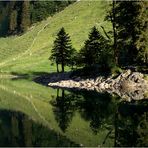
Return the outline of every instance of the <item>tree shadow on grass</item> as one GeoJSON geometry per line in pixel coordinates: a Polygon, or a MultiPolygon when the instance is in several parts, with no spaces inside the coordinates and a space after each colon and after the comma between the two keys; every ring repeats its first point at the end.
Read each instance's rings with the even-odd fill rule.
{"type": "Polygon", "coordinates": [[[54,82],[65,80],[69,80],[71,79],[70,76],[71,72],[58,73],[54,72],[53,73],[41,72],[36,72],[22,73],[12,72],[11,75],[15,76],[11,79],[14,80],[18,80],[25,79],[31,81],[33,81],[42,85],[46,86],[49,84],[47,83],[54,82]]]}
{"type": "Polygon", "coordinates": [[[33,81],[42,85],[47,86],[48,86],[49,83],[52,83],[61,81],[66,80],[70,80],[74,79],[76,81],[80,81],[75,79],[79,78],[78,79],[80,78],[85,79],[92,78],[94,79],[100,76],[106,77],[106,79],[109,75],[109,73],[108,72],[104,73],[100,71],[99,70],[92,67],[90,68],[82,68],[67,72],[59,72],[61,73],[54,72],[50,73],[46,72],[36,72],[22,73],[12,72],[11,75],[15,76],[11,79],[13,80],[17,80],[24,79],[31,81],[33,81]]]}

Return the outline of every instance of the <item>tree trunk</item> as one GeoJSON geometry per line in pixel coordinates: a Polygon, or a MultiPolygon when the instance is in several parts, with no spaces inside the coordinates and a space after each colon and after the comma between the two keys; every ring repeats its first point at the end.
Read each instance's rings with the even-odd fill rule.
{"type": "Polygon", "coordinates": [[[66,91],[62,90],[62,99],[65,99],[65,92],[66,91]]]}
{"type": "Polygon", "coordinates": [[[115,14],[116,16],[115,7],[115,0],[113,0],[112,7],[113,5],[112,12],[112,24],[113,30],[114,42],[113,46],[114,50],[114,54],[115,64],[118,65],[119,63],[119,53],[117,52],[119,52],[117,48],[117,38],[116,25],[116,21],[115,14]]]}
{"type": "Polygon", "coordinates": [[[58,74],[59,72],[58,63],[56,63],[57,71],[58,74]]]}
{"type": "Polygon", "coordinates": [[[72,71],[74,68],[73,63],[72,65],[72,71]]]}
{"type": "Polygon", "coordinates": [[[118,112],[116,112],[115,115],[114,123],[115,127],[115,136],[114,143],[114,147],[118,147],[118,143],[117,145],[118,139],[118,134],[117,136],[118,132],[118,122],[117,124],[118,120],[118,112]]]}
{"type": "Polygon", "coordinates": [[[64,72],[64,65],[63,61],[61,65],[62,67],[62,72],[64,72]]]}
{"type": "Polygon", "coordinates": [[[57,98],[59,98],[59,87],[57,90],[57,98]]]}

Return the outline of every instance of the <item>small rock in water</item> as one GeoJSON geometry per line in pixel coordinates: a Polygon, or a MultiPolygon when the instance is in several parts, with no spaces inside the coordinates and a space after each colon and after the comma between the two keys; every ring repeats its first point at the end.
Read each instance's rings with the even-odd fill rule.
{"type": "Polygon", "coordinates": [[[81,148],[83,145],[84,144],[80,144],[81,148]]]}

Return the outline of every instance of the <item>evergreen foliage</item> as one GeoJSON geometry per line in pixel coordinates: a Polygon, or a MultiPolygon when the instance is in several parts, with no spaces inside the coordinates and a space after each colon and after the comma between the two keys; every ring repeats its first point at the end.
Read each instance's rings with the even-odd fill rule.
{"type": "Polygon", "coordinates": [[[28,1],[24,1],[22,7],[22,15],[21,20],[22,18],[21,23],[21,31],[24,32],[25,32],[30,25],[30,2],[28,1]]]}
{"type": "Polygon", "coordinates": [[[17,24],[17,11],[15,10],[10,14],[9,23],[9,29],[10,33],[12,33],[16,30],[17,24]]]}
{"type": "Polygon", "coordinates": [[[53,14],[62,10],[67,6],[75,1],[31,1],[31,19],[32,23],[34,23],[38,21],[40,21],[46,18],[50,15],[54,15],[53,14]]]}
{"type": "Polygon", "coordinates": [[[147,20],[148,14],[146,11],[148,7],[148,3],[144,1],[113,1],[111,5],[112,5],[112,8],[107,16],[107,19],[112,22],[113,28],[114,47],[113,47],[119,63],[120,65],[135,64],[139,64],[139,62],[143,62],[147,63],[147,59],[148,53],[146,48],[147,44],[146,42],[147,40],[146,34],[147,28],[147,20]]]}
{"type": "Polygon", "coordinates": [[[40,1],[36,0],[38,1],[1,1],[0,4],[0,13],[0,24],[6,23],[5,24],[5,26],[9,26],[4,30],[0,25],[0,33],[1,35],[3,31],[5,35],[11,34],[15,34],[25,32],[30,25],[39,21],[41,21],[54,14],[64,9],[65,7],[74,2],[75,1],[68,1],[70,0],[64,1],[40,1]],[[8,10],[5,12],[5,16],[3,13],[3,9],[8,10]],[[8,16],[8,21],[5,21],[5,20],[8,16]],[[3,19],[1,19],[2,16],[3,19]]]}
{"type": "Polygon", "coordinates": [[[80,51],[80,63],[86,67],[88,67],[98,65],[103,68],[104,66],[104,69],[107,65],[107,58],[110,52],[109,49],[109,41],[99,32],[95,26],[91,29],[91,31],[89,35],[88,40],[85,41],[85,45],[84,46],[80,51]]]}
{"type": "Polygon", "coordinates": [[[69,65],[69,63],[70,63],[73,52],[73,49],[71,43],[70,36],[66,33],[64,28],[62,27],[58,33],[57,36],[56,40],[54,41],[54,45],[52,50],[51,53],[50,59],[54,62],[56,63],[57,67],[57,72],[59,72],[58,67],[59,64],[61,64],[62,70],[63,73],[64,71],[64,67],[65,65],[69,65]]]}

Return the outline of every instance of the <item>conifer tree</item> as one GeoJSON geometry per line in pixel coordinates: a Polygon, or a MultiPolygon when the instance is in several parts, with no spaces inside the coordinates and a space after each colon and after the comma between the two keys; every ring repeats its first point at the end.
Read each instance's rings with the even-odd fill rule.
{"type": "Polygon", "coordinates": [[[146,41],[147,41],[145,33],[147,29],[147,19],[148,15],[146,11],[148,7],[148,2],[139,0],[137,1],[119,1],[113,0],[112,3],[112,8],[107,17],[112,23],[113,27],[114,46],[113,46],[115,53],[116,56],[121,64],[134,64],[138,63],[143,60],[143,62],[147,54],[146,47],[146,41]]]}
{"type": "MultiPolygon", "coordinates": [[[[117,5],[116,9],[118,10],[119,14],[117,17],[116,22],[119,27],[118,28],[118,40],[120,40],[119,44],[121,48],[124,45],[127,50],[127,55],[128,59],[127,59],[130,64],[134,64],[138,62],[137,59],[140,53],[140,51],[144,50],[146,44],[145,43],[145,37],[141,35],[146,31],[146,23],[147,17],[144,17],[144,16],[146,12],[146,8],[145,6],[146,2],[142,1],[129,1],[125,2],[118,2],[117,5]],[[138,44],[139,42],[140,44],[138,44]],[[137,46],[139,45],[139,47],[137,46]],[[122,11],[119,11],[120,10],[122,11]]],[[[123,51],[126,52],[125,50],[123,51]]]]}
{"type": "Polygon", "coordinates": [[[80,54],[81,62],[84,66],[88,67],[93,66],[96,64],[99,64],[101,61],[102,56],[107,44],[107,41],[100,33],[97,29],[98,28],[94,27],[91,30],[91,31],[89,35],[88,40],[85,41],[85,43],[84,47],[80,50],[80,54]]]}
{"type": "Polygon", "coordinates": [[[12,12],[11,13],[9,17],[9,29],[10,33],[14,33],[12,32],[16,31],[17,25],[17,11],[15,10],[12,12]]]}
{"type": "Polygon", "coordinates": [[[52,50],[51,53],[50,60],[51,60],[56,63],[57,67],[57,72],[59,72],[58,65],[61,64],[62,72],[64,72],[64,69],[65,65],[68,65],[71,59],[72,53],[73,48],[72,47],[70,37],[65,31],[66,30],[62,27],[58,33],[57,36],[56,40],[54,41],[54,45],[52,50]]]}
{"type": "Polygon", "coordinates": [[[27,30],[27,29],[30,25],[30,2],[28,1],[24,1],[22,5],[22,14],[21,27],[21,31],[23,32],[27,30]]]}
{"type": "Polygon", "coordinates": [[[8,26],[8,32],[7,33],[11,34],[16,30],[17,24],[17,11],[14,9],[16,4],[16,1],[10,1],[8,4],[8,15],[7,13],[8,17],[8,23],[9,21],[8,26]]]}

